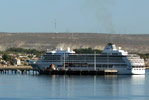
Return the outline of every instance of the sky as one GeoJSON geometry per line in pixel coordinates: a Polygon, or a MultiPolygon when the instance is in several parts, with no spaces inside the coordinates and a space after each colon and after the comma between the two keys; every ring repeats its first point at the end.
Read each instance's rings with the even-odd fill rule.
{"type": "Polygon", "coordinates": [[[56,33],[60,32],[64,32],[93,33],[100,33],[121,34],[149,34],[149,14],[148,12],[149,8],[148,3],[149,5],[149,0],[0,0],[0,32],[56,32],[56,33]]]}

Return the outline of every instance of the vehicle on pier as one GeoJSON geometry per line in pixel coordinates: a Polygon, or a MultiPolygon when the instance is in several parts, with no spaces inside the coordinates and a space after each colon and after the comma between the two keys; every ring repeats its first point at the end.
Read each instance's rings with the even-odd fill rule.
{"type": "Polygon", "coordinates": [[[48,67],[52,64],[54,64],[56,68],[56,70],[62,70],[62,69],[66,70],[81,71],[91,71],[112,70],[116,70],[118,74],[145,74],[145,66],[144,59],[140,58],[141,57],[135,54],[128,54],[128,52],[121,49],[121,47],[116,48],[116,47],[114,44],[110,43],[108,43],[104,49],[101,54],[95,54],[97,53],[91,54],[77,54],[72,50],[69,49],[71,48],[67,48],[67,50],[63,50],[62,48],[58,49],[59,50],[48,51],[36,61],[30,62],[30,64],[33,68],[37,70],[38,69],[39,71],[44,69],[48,67]]]}

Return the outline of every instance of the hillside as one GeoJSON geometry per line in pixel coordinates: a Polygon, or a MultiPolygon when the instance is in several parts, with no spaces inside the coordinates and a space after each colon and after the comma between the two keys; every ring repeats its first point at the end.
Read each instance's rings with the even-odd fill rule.
{"type": "Polygon", "coordinates": [[[131,52],[149,53],[149,34],[141,35],[130,35],[109,34],[104,34],[86,33],[46,33],[14,33],[0,33],[0,50],[4,50],[7,48],[13,47],[30,48],[34,48],[40,50],[52,49],[62,47],[66,48],[68,46],[74,49],[77,48],[86,48],[90,47],[93,48],[100,49],[102,50],[107,43],[111,42],[116,44],[117,45],[122,47],[122,48],[131,52]]]}

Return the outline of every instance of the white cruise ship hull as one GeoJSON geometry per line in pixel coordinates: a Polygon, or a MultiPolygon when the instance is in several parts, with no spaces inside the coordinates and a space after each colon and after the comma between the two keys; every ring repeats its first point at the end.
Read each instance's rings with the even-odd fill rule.
{"type": "Polygon", "coordinates": [[[135,75],[144,75],[145,74],[145,70],[140,70],[142,71],[138,70],[132,70],[132,74],[135,75]]]}
{"type": "Polygon", "coordinates": [[[56,67],[53,69],[62,70],[70,70],[70,69],[74,71],[104,71],[102,72],[109,71],[115,71],[118,73],[116,74],[127,75],[144,75],[145,73],[145,66],[144,59],[142,59],[139,55],[133,54],[127,54],[129,53],[125,51],[120,48],[118,49],[117,50],[116,46],[110,43],[109,43],[102,52],[101,54],[77,54],[73,51],[69,50],[71,49],[69,48],[66,50],[62,50],[62,48],[59,50],[52,51],[48,51],[35,62],[29,64],[36,70],[40,70],[49,69],[51,65],[54,65],[56,67]]]}

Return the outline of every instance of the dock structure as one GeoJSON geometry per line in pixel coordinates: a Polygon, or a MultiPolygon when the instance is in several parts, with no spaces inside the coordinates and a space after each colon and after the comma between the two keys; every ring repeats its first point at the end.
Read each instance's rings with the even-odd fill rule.
{"type": "Polygon", "coordinates": [[[81,71],[77,70],[79,71],[67,70],[51,70],[53,71],[47,70],[43,70],[45,71],[40,71],[39,74],[55,75],[117,75],[118,73],[118,71],[116,70],[105,70],[91,71],[81,71]]]}
{"type": "Polygon", "coordinates": [[[14,74],[38,74],[38,71],[33,69],[31,66],[0,66],[0,74],[11,74],[9,73],[14,74]]]}
{"type": "Polygon", "coordinates": [[[73,70],[71,69],[65,70],[65,65],[63,69],[59,69],[55,70],[56,69],[54,65],[55,64],[51,64],[50,66],[45,69],[41,69],[39,72],[39,74],[43,74],[54,75],[117,75],[118,74],[118,70],[111,69],[97,70],[96,71],[96,66],[94,63],[94,70],[73,70]]]}
{"type": "Polygon", "coordinates": [[[118,71],[116,70],[90,70],[86,71],[76,70],[75,71],[71,70],[50,70],[52,69],[40,70],[41,71],[33,69],[31,66],[0,66],[0,74],[38,74],[43,75],[41,74],[48,75],[117,75],[118,71]]]}

